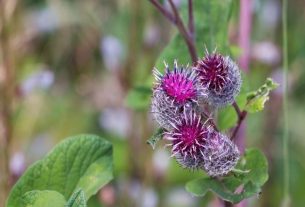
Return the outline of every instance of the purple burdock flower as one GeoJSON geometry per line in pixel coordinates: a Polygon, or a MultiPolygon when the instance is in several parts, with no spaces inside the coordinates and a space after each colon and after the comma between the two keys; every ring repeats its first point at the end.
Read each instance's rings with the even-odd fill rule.
{"type": "Polygon", "coordinates": [[[210,54],[207,53],[206,57],[198,61],[195,68],[199,73],[203,87],[207,88],[207,97],[206,101],[211,105],[217,107],[222,107],[233,103],[235,98],[240,91],[241,83],[241,77],[239,69],[235,62],[230,59],[230,57],[225,57],[221,55],[216,53],[210,54]]]}
{"type": "Polygon", "coordinates": [[[205,148],[203,151],[203,156],[202,156],[204,160],[201,167],[206,171],[209,176],[221,176],[226,174],[232,170],[237,163],[239,159],[240,155],[239,151],[236,145],[225,135],[216,131],[209,127],[209,133],[208,131],[207,136],[205,144],[205,148]]]}
{"type": "Polygon", "coordinates": [[[188,108],[192,107],[192,105],[198,103],[199,100],[203,99],[205,95],[205,91],[200,82],[198,75],[198,73],[194,70],[182,67],[178,67],[177,62],[175,61],[173,70],[169,70],[169,66],[165,63],[166,69],[164,76],[156,69],[153,70],[154,75],[156,80],[153,91],[152,104],[152,111],[158,123],[163,127],[168,130],[173,129],[171,123],[179,117],[179,113],[188,108]]]}
{"type": "Polygon", "coordinates": [[[202,157],[204,154],[206,139],[208,137],[209,127],[202,121],[200,116],[196,115],[196,113],[192,112],[186,112],[172,124],[175,129],[169,132],[165,132],[165,139],[170,140],[172,144],[168,144],[172,147],[172,157],[176,158],[179,164],[186,168],[195,169],[201,166],[203,159],[202,157]]]}

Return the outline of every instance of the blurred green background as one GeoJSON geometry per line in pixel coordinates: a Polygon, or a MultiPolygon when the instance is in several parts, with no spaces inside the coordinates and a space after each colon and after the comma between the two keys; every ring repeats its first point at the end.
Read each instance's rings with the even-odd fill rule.
{"type": "MultiPolygon", "coordinates": [[[[57,143],[65,137],[82,133],[92,133],[97,134],[111,141],[114,145],[115,179],[90,200],[89,207],[101,206],[180,207],[213,206],[217,205],[217,199],[211,194],[203,198],[195,198],[185,191],[184,186],[188,180],[202,176],[202,172],[193,172],[180,168],[174,160],[169,158],[169,151],[160,144],[154,152],[146,142],[157,127],[149,111],[150,93],[143,93],[151,84],[151,71],[158,56],[176,32],[166,19],[146,0],[25,0],[9,0],[6,8],[1,8],[2,15],[8,18],[6,39],[10,43],[5,55],[9,57],[12,70],[11,83],[13,90],[10,101],[10,111],[12,118],[11,131],[12,135],[10,169],[16,181],[26,168],[35,161],[41,158],[57,143]]],[[[305,115],[305,69],[305,26],[305,1],[301,0],[288,1],[289,87],[289,110],[290,155],[289,160],[292,206],[304,206],[305,200],[305,137],[304,133],[305,115]]],[[[282,139],[282,116],[281,107],[282,89],[280,86],[272,95],[264,111],[247,117],[247,146],[262,148],[269,161],[269,179],[261,194],[248,200],[248,206],[280,206],[282,199],[283,172],[282,139]]],[[[253,19],[251,42],[250,88],[256,89],[267,77],[271,77],[281,85],[282,80],[281,25],[281,0],[253,0],[252,5],[253,19]]],[[[234,7],[229,29],[231,48],[236,49],[238,31],[238,2],[234,7]]],[[[177,7],[184,0],[176,0],[177,7]]]]}

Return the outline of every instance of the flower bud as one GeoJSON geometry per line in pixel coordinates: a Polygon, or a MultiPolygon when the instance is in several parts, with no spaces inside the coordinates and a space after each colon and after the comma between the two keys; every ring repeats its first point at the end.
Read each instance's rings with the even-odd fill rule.
{"type": "Polygon", "coordinates": [[[241,77],[240,72],[238,67],[234,61],[233,62],[229,56],[225,57],[216,53],[209,54],[203,59],[198,61],[195,68],[199,73],[201,80],[202,85],[207,89],[207,97],[206,101],[211,105],[215,107],[222,107],[233,103],[235,98],[240,91],[241,83],[241,77]]]}
{"type": "Polygon", "coordinates": [[[172,141],[170,145],[172,148],[172,157],[175,157],[178,162],[182,166],[186,168],[193,169],[199,168],[202,164],[206,139],[208,137],[207,133],[209,132],[208,127],[201,119],[202,118],[194,113],[195,112],[187,113],[185,112],[180,118],[176,120],[174,124],[173,123],[174,130],[165,133],[165,139],[172,141]]]}
{"type": "Polygon", "coordinates": [[[163,127],[168,130],[173,129],[171,123],[178,118],[183,110],[188,108],[192,108],[192,105],[198,103],[199,100],[202,100],[205,95],[205,91],[200,82],[199,81],[198,73],[194,70],[182,67],[178,67],[177,62],[175,62],[174,67],[175,68],[171,71],[166,63],[166,70],[164,76],[156,69],[153,71],[156,81],[153,89],[152,104],[151,108],[155,118],[158,123],[163,127]]]}
{"type": "Polygon", "coordinates": [[[208,175],[213,177],[217,176],[221,176],[226,174],[234,168],[237,163],[239,159],[240,155],[239,151],[236,145],[225,135],[215,131],[213,129],[209,129],[208,136],[205,143],[205,148],[203,151],[203,159],[204,159],[202,167],[207,173],[208,175]]]}

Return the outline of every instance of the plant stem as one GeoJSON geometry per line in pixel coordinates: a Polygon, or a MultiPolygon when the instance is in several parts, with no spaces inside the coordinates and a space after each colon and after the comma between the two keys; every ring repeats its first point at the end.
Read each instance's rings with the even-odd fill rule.
{"type": "Polygon", "coordinates": [[[240,116],[241,118],[242,113],[239,107],[235,101],[234,101],[232,105],[234,108],[239,118],[240,116]]]}
{"type": "MultiPolygon", "coordinates": [[[[184,39],[188,48],[192,61],[194,64],[196,62],[198,58],[193,36],[190,31],[187,30],[183,22],[175,5],[172,0],[168,0],[170,5],[173,12],[173,14],[172,14],[168,11],[156,0],[150,0],[151,3],[166,17],[169,21],[175,25],[184,39]]],[[[192,9],[190,10],[189,8],[189,11],[193,11],[192,9]]],[[[193,16],[193,15],[194,14],[190,15],[193,16]]]]}
{"type": "Polygon", "coordinates": [[[194,25],[193,9],[193,0],[188,0],[188,16],[189,14],[188,25],[189,31],[193,39],[194,39],[195,28],[194,25]]]}
{"type": "Polygon", "coordinates": [[[183,37],[186,43],[191,56],[192,60],[193,63],[197,61],[197,54],[196,50],[192,36],[189,31],[187,31],[186,27],[185,27],[183,22],[175,5],[173,2],[173,0],[168,0],[172,9],[174,13],[174,15],[176,19],[176,25],[178,29],[183,37]]]}
{"type": "Polygon", "coordinates": [[[231,140],[233,140],[236,136],[241,126],[241,125],[247,114],[247,111],[243,110],[242,112],[236,102],[235,101],[232,105],[234,108],[236,112],[238,117],[238,121],[236,126],[233,130],[232,137],[231,135],[231,140]]]}
{"type": "Polygon", "coordinates": [[[283,143],[283,157],[284,161],[283,165],[284,167],[283,171],[284,175],[284,195],[283,206],[289,206],[289,174],[289,154],[288,149],[289,139],[289,135],[288,128],[289,130],[288,121],[288,113],[287,109],[288,105],[288,96],[287,92],[288,82],[287,78],[288,70],[288,52],[287,31],[287,0],[282,0],[282,22],[283,44],[283,96],[283,108],[284,122],[283,143]]]}
{"type": "Polygon", "coordinates": [[[176,24],[175,21],[175,17],[168,11],[156,0],[148,0],[164,15],[171,23],[176,24]]]}

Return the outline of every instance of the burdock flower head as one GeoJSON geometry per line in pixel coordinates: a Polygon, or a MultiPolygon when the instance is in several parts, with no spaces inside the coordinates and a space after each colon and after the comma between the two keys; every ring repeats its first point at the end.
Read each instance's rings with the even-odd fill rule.
{"type": "Polygon", "coordinates": [[[210,128],[208,134],[207,132],[208,137],[206,139],[205,145],[205,149],[203,152],[203,159],[204,159],[202,167],[206,171],[209,176],[221,176],[226,174],[232,170],[237,163],[239,159],[240,155],[239,151],[236,145],[225,135],[210,128]]]}
{"type": "Polygon", "coordinates": [[[195,68],[199,73],[203,85],[207,90],[207,102],[211,105],[217,107],[222,107],[233,103],[235,98],[240,91],[241,83],[241,77],[240,72],[238,67],[234,61],[233,62],[229,56],[225,57],[221,55],[216,53],[210,54],[207,51],[206,57],[198,61],[195,68]]]}
{"type": "Polygon", "coordinates": [[[152,111],[158,123],[163,127],[168,130],[173,129],[171,123],[178,118],[180,112],[186,108],[191,107],[195,104],[205,96],[205,92],[199,80],[198,73],[194,70],[187,68],[182,67],[178,67],[177,62],[175,61],[173,70],[170,70],[168,65],[166,63],[165,75],[161,74],[156,68],[153,71],[156,81],[153,89],[152,106],[152,111]]]}
{"type": "Polygon", "coordinates": [[[172,141],[169,145],[173,148],[171,149],[172,153],[172,157],[175,157],[178,162],[182,166],[186,168],[194,169],[198,168],[204,164],[202,163],[203,159],[202,157],[205,153],[204,152],[209,130],[209,126],[202,120],[200,116],[193,112],[184,112],[184,114],[178,119],[173,124],[174,130],[165,133],[165,139],[172,141]]]}

